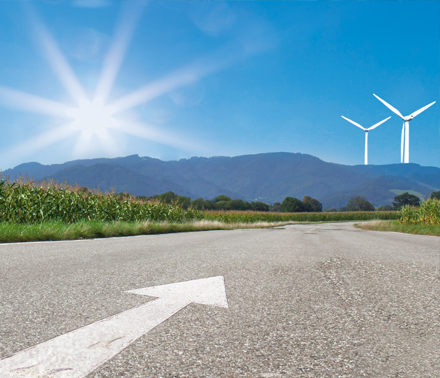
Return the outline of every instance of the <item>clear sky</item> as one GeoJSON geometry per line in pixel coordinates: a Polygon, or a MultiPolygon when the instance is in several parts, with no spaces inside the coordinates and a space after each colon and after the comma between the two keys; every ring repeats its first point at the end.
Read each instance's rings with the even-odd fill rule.
{"type": "Polygon", "coordinates": [[[440,166],[440,24],[440,1],[115,1],[1,0],[0,8],[0,170],[11,168],[21,163],[33,161],[50,164],[81,158],[125,156],[135,154],[169,160],[199,156],[231,156],[269,152],[298,152],[314,155],[326,161],[352,165],[364,163],[364,132],[344,119],[341,114],[367,128],[391,115],[388,121],[369,133],[369,163],[374,164],[400,163],[402,120],[375,98],[373,92],[395,107],[405,116],[434,101],[434,105],[410,122],[410,162],[431,166],[440,166]]]}

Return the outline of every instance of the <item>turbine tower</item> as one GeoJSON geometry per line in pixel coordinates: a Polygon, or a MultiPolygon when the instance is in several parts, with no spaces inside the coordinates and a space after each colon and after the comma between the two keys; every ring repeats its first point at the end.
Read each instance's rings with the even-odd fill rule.
{"type": "Polygon", "coordinates": [[[365,153],[364,164],[367,165],[368,165],[368,132],[373,129],[377,127],[392,117],[389,117],[377,123],[369,128],[365,128],[359,124],[343,116],[341,116],[341,117],[358,127],[364,130],[365,132],[365,153]]]}
{"type": "Polygon", "coordinates": [[[380,101],[393,112],[400,117],[403,121],[403,125],[401,135],[401,163],[409,163],[409,122],[415,117],[431,106],[435,103],[435,101],[429,104],[414,112],[408,116],[404,117],[399,111],[382,99],[377,96],[378,95],[372,94],[380,101]]]}

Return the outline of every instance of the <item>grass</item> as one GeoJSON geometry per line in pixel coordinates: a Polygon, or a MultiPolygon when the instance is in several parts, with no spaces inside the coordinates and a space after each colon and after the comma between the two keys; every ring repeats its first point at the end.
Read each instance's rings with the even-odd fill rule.
{"type": "Polygon", "coordinates": [[[355,224],[355,227],[360,228],[365,230],[382,231],[388,231],[405,233],[414,234],[425,235],[440,236],[440,225],[411,224],[402,224],[397,221],[374,221],[365,223],[355,224]]]}
{"type": "Polygon", "coordinates": [[[347,221],[374,220],[378,219],[385,220],[397,219],[399,215],[398,211],[350,212],[338,212],[294,213],[262,212],[246,211],[203,211],[203,218],[206,220],[216,220],[228,223],[242,222],[246,223],[259,222],[332,222],[347,221]]]}
{"type": "Polygon", "coordinates": [[[81,221],[69,224],[59,221],[53,221],[41,223],[29,224],[21,224],[5,222],[0,224],[0,243],[39,241],[70,240],[142,235],[197,231],[220,230],[227,230],[249,228],[265,228],[285,225],[287,223],[280,222],[232,223],[227,223],[216,221],[197,220],[179,223],[171,222],[157,222],[145,221],[129,222],[117,221],[113,222],[91,221],[81,221]]]}

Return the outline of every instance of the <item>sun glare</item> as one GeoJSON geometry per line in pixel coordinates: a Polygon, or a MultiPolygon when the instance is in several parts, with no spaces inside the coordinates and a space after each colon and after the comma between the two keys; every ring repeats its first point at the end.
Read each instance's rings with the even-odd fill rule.
{"type": "Polygon", "coordinates": [[[79,102],[78,108],[69,109],[67,113],[69,117],[73,118],[72,126],[84,134],[100,136],[107,132],[108,128],[115,128],[118,123],[111,115],[110,109],[106,107],[101,99],[96,99],[92,102],[82,98],[79,102]]]}
{"type": "Polygon", "coordinates": [[[131,7],[121,19],[102,70],[100,79],[92,101],[87,98],[86,92],[52,36],[38,17],[35,11],[30,13],[39,41],[55,74],[78,106],[70,109],[65,104],[6,87],[0,85],[0,100],[12,107],[34,112],[70,118],[70,122],[35,136],[8,151],[7,156],[18,156],[42,149],[68,138],[77,139],[73,148],[73,155],[78,158],[94,154],[101,148],[110,154],[120,153],[123,143],[121,136],[128,135],[174,147],[192,149],[201,147],[181,135],[170,135],[170,133],[153,126],[128,119],[121,118],[121,113],[186,85],[191,84],[229,65],[232,58],[224,56],[224,50],[218,51],[181,68],[106,105],[107,99],[116,78],[143,6],[131,7]],[[118,119],[114,118],[115,114],[119,114],[118,119]]]}

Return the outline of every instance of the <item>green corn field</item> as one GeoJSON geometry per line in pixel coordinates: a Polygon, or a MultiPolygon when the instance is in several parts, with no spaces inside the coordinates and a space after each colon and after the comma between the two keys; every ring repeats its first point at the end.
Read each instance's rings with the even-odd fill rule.
{"type": "Polygon", "coordinates": [[[368,212],[335,212],[281,213],[256,212],[236,211],[231,212],[219,211],[206,211],[204,214],[204,219],[209,220],[216,220],[228,223],[234,223],[239,222],[243,223],[264,222],[287,222],[291,221],[296,222],[307,222],[336,221],[340,221],[367,220],[376,219],[391,220],[398,219],[398,212],[394,211],[368,212]]]}
{"type": "Polygon", "coordinates": [[[435,225],[440,225],[440,200],[434,198],[430,198],[429,200],[423,201],[419,207],[404,206],[399,212],[399,222],[403,224],[412,224],[435,225]]]}
{"type": "Polygon", "coordinates": [[[48,221],[61,221],[67,223],[72,223],[84,220],[95,221],[126,221],[131,222],[144,220],[178,222],[202,219],[204,215],[199,211],[189,210],[185,211],[180,207],[167,204],[148,202],[141,203],[129,199],[120,200],[113,194],[99,194],[70,190],[59,185],[43,185],[39,186],[31,183],[8,183],[0,180],[0,222],[9,222],[23,224],[37,223],[48,221]]]}
{"type": "Polygon", "coordinates": [[[242,211],[212,211],[184,210],[180,206],[148,201],[137,201],[130,197],[121,197],[111,193],[104,194],[89,191],[85,188],[46,182],[38,183],[32,181],[8,182],[2,180],[0,184],[0,222],[8,222],[22,224],[28,224],[55,221],[61,221],[65,223],[73,223],[81,221],[100,221],[104,222],[123,221],[127,222],[144,221],[157,221],[180,222],[196,220],[220,221],[226,223],[284,222],[348,221],[357,220],[382,219],[387,220],[399,218],[399,213],[394,211],[378,212],[345,212],[311,213],[277,213],[242,211]]]}

